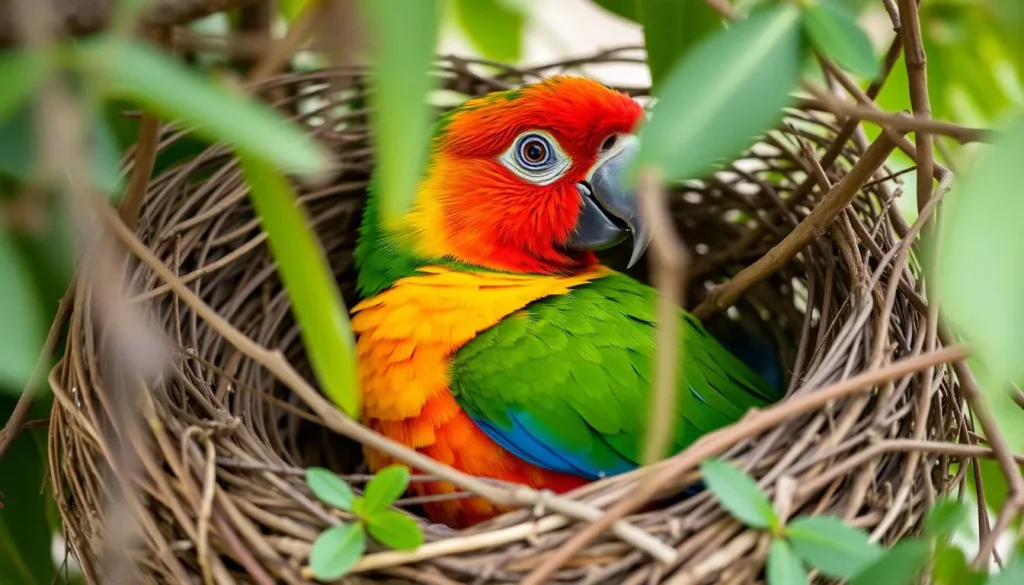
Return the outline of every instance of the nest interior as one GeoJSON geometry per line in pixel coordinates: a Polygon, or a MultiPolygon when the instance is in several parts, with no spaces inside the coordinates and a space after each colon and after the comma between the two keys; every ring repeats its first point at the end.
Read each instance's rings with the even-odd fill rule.
{"type": "MultiPolygon", "coordinates": [[[[170,369],[147,381],[121,375],[115,362],[117,328],[101,326],[98,284],[82,278],[76,294],[65,356],[50,377],[57,398],[50,423],[51,477],[73,555],[91,583],[105,582],[123,564],[142,571],[150,582],[309,582],[303,571],[313,539],[336,518],[306,490],[302,470],[312,464],[338,470],[358,488],[364,480],[359,446],[296,394],[187,298],[174,293],[152,266],[158,260],[223,320],[262,349],[278,352],[308,381],[313,381],[291,311],[233,156],[215,145],[152,179],[136,234],[152,255],[135,253],[120,267],[134,307],[142,307],[172,345],[170,369]],[[126,416],[124,404],[138,405],[142,417],[126,416]]],[[[906,439],[950,441],[969,432],[957,386],[945,367],[906,375],[860,394],[784,419],[767,431],[741,439],[725,454],[752,473],[774,498],[785,498],[789,512],[841,514],[886,543],[918,530],[926,504],[964,481],[963,460],[909,450],[906,439]]],[[[903,243],[908,227],[894,208],[900,182],[882,167],[826,231],[792,261],[744,294],[734,308],[720,315],[768,333],[782,349],[790,397],[806,394],[879,365],[922,352],[928,327],[919,270],[903,243]]],[[[671,189],[674,222],[694,253],[686,304],[696,306],[719,284],[771,250],[807,216],[826,191],[807,152],[813,152],[828,183],[837,184],[866,150],[867,138],[812,110],[791,109],[780,127],[718,173],[671,189]]],[[[335,151],[341,170],[329,187],[300,191],[350,307],[355,300],[352,254],[373,155],[368,138],[363,70],[334,69],[281,76],[265,82],[258,91],[335,151]]],[[[757,581],[766,555],[765,542],[730,518],[707,493],[629,516],[627,520],[677,550],[676,562],[666,566],[608,531],[551,577],[557,582],[634,583],[679,579],[757,581]]],[[[542,510],[520,510],[460,533],[422,522],[427,543],[416,556],[383,553],[372,546],[356,572],[358,580],[439,583],[520,582],[544,557],[584,527],[578,521],[537,522],[542,510]]],[[[601,77],[602,67],[641,67],[644,56],[623,51],[527,71],[453,58],[442,59],[438,72],[449,95],[478,95],[565,70],[601,77]]],[[[637,484],[633,473],[585,487],[575,498],[594,509],[606,509],[637,484]]],[[[165,127],[159,148],[167,152],[188,133],[165,127]]],[[[692,469],[675,480],[676,489],[699,479],[692,469]]],[[[643,100],[645,88],[620,88],[643,100]]],[[[645,262],[634,273],[647,280],[645,262]]]]}

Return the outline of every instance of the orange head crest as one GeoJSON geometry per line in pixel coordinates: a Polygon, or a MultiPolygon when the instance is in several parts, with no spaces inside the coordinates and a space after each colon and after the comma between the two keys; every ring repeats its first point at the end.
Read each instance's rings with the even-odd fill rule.
{"type": "Polygon", "coordinates": [[[551,274],[570,272],[595,262],[593,252],[618,244],[632,234],[635,263],[650,239],[640,220],[635,198],[620,182],[620,176],[637,147],[634,131],[645,116],[641,105],[627,95],[584,77],[554,76],[518,89],[497,92],[465,102],[441,119],[431,147],[427,171],[419,186],[415,206],[406,219],[406,230],[377,242],[393,251],[404,250],[415,265],[428,261],[448,261],[502,271],[551,274]]]}

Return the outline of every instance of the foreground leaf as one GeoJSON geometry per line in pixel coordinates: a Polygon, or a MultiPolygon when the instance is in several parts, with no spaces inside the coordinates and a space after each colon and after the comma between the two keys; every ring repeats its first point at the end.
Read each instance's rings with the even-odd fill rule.
{"type": "Polygon", "coordinates": [[[368,20],[374,46],[370,118],[373,125],[372,137],[376,147],[377,161],[376,175],[380,191],[381,213],[384,224],[389,227],[394,226],[413,202],[417,184],[424,168],[431,129],[431,109],[426,97],[437,81],[429,72],[434,58],[438,18],[436,0],[363,0],[361,5],[368,20]]]}
{"type": "Polygon", "coordinates": [[[780,538],[773,540],[767,561],[767,585],[806,585],[808,581],[808,575],[802,563],[784,539],[780,538]]]}
{"type": "Polygon", "coordinates": [[[819,0],[805,9],[805,27],[812,42],[819,51],[831,59],[840,67],[867,78],[872,79],[878,75],[880,68],[869,39],[856,20],[856,15],[839,2],[834,0],[819,0]]]}
{"type": "Polygon", "coordinates": [[[701,471],[708,489],[712,492],[724,508],[736,518],[749,526],[756,528],[767,528],[777,526],[778,520],[770,502],[751,477],[727,462],[716,459],[708,459],[701,463],[701,471]]]}
{"type": "Polygon", "coordinates": [[[20,392],[31,376],[36,362],[44,343],[46,325],[40,298],[31,273],[32,267],[26,263],[15,242],[14,236],[4,226],[0,224],[0,321],[4,328],[4,334],[0,336],[0,390],[20,392]]]}
{"type": "Polygon", "coordinates": [[[660,169],[663,178],[670,181],[698,177],[711,170],[716,162],[739,154],[755,137],[774,126],[782,117],[782,108],[792,101],[790,92],[797,87],[801,65],[806,49],[800,29],[800,11],[794,4],[782,3],[754,11],[748,19],[737,23],[705,40],[672,69],[656,93],[658,101],[652,112],[652,123],[645,124],[640,132],[640,148],[633,175],[639,165],[652,165],[660,169]]]}
{"type": "Polygon", "coordinates": [[[355,566],[365,551],[365,534],[362,526],[357,523],[336,525],[326,530],[318,536],[313,545],[310,554],[309,562],[316,578],[323,581],[335,580],[345,575],[355,566]]]}
{"type": "Polygon", "coordinates": [[[928,515],[925,522],[925,532],[931,537],[945,536],[955,531],[968,515],[968,508],[964,503],[952,498],[945,498],[936,503],[928,515]]]}
{"type": "Polygon", "coordinates": [[[349,484],[328,469],[315,467],[307,469],[306,476],[307,484],[312,492],[321,500],[341,510],[350,511],[355,495],[349,484]]]}
{"type": "Polygon", "coordinates": [[[618,16],[635,22],[639,22],[639,17],[637,9],[637,4],[642,0],[593,0],[597,5],[618,16]]]}
{"type": "Polygon", "coordinates": [[[789,524],[786,533],[794,550],[799,557],[825,575],[836,578],[850,578],[879,557],[882,552],[878,545],[870,542],[868,534],[863,530],[849,526],[841,518],[830,516],[804,516],[796,519],[789,524]]]}
{"type": "MultiPolygon", "coordinates": [[[[48,585],[57,578],[57,572],[51,554],[52,533],[46,518],[46,502],[53,497],[49,489],[41,493],[40,486],[44,480],[46,463],[45,431],[25,431],[11,443],[0,464],[0,490],[3,494],[2,502],[3,508],[0,512],[0,575],[4,584],[19,585],[48,585]]],[[[6,421],[14,406],[14,397],[0,396],[0,420],[6,421]]]]}
{"type": "Polygon", "coordinates": [[[44,51],[19,49],[0,52],[0,79],[3,85],[3,89],[0,93],[0,119],[6,118],[11,112],[24,103],[54,70],[54,60],[52,54],[44,51]]]}
{"type": "Polygon", "coordinates": [[[917,539],[908,539],[898,542],[887,550],[876,560],[859,571],[854,578],[850,581],[849,585],[876,585],[883,582],[889,585],[910,585],[923,569],[930,553],[928,542],[917,539]]]}
{"type": "Polygon", "coordinates": [[[362,510],[367,517],[371,517],[376,514],[385,510],[404,493],[408,485],[410,477],[409,471],[406,467],[399,465],[391,465],[381,470],[367,483],[364,494],[362,510]]]}
{"type": "Polygon", "coordinates": [[[723,27],[721,17],[703,0],[636,0],[644,33],[644,40],[648,63],[650,67],[654,90],[669,73],[674,65],[702,41],[723,27]]]}
{"type": "Polygon", "coordinates": [[[221,141],[241,151],[276,163],[290,172],[301,174],[313,174],[325,172],[329,163],[328,153],[307,134],[267,106],[217,86],[192,72],[173,58],[143,43],[107,40],[82,45],[82,65],[92,72],[98,73],[105,82],[103,89],[108,96],[129,98],[168,118],[178,118],[194,126],[196,134],[217,141],[221,141]]]}
{"type": "Polygon", "coordinates": [[[507,1],[497,0],[452,0],[451,7],[462,31],[483,56],[504,63],[514,64],[519,61],[522,50],[522,42],[526,20],[524,14],[508,5],[507,1]]]}
{"type": "Polygon", "coordinates": [[[986,582],[987,576],[983,571],[977,571],[971,568],[963,550],[958,547],[945,544],[940,544],[937,548],[932,567],[932,584],[937,585],[981,585],[986,582]]]}
{"type": "Polygon", "coordinates": [[[325,394],[354,418],[358,418],[361,406],[356,371],[354,340],[342,298],[321,246],[313,233],[292,189],[283,175],[269,164],[251,156],[240,154],[240,162],[254,207],[268,236],[268,242],[283,282],[291,300],[292,309],[300,326],[300,331],[316,376],[325,394]]]}
{"type": "Polygon", "coordinates": [[[423,534],[416,522],[406,514],[392,510],[384,510],[372,516],[367,519],[367,528],[371,536],[382,544],[396,550],[416,550],[423,542],[423,534]]]}

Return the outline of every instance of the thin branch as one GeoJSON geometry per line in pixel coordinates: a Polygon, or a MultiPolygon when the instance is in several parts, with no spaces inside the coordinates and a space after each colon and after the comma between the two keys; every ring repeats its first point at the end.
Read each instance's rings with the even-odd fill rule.
{"type": "MultiPolygon", "coordinates": [[[[917,0],[899,0],[901,26],[900,33],[904,47],[905,61],[909,84],[911,104],[915,118],[926,120],[931,119],[931,110],[927,82],[926,56],[924,49],[917,4],[917,0]]],[[[923,209],[931,195],[934,159],[932,135],[926,132],[916,132],[915,139],[918,155],[916,162],[918,167],[917,198],[918,210],[923,209]]]]}
{"type": "Polygon", "coordinates": [[[700,319],[730,307],[744,292],[767,278],[786,264],[815,239],[825,232],[839,213],[848,206],[862,186],[884,162],[895,147],[895,143],[885,134],[881,134],[844,178],[830,191],[804,220],[778,244],[753,264],[745,268],[727,282],[713,290],[692,313],[700,319]]]}

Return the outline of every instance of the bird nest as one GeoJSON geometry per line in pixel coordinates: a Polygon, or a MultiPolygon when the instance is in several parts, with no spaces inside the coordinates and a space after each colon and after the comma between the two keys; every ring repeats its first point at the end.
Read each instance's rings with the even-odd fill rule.
{"type": "MultiPolygon", "coordinates": [[[[693,252],[687,275],[687,306],[759,329],[780,347],[786,367],[787,399],[650,468],[602,480],[560,498],[501,485],[486,494],[520,509],[470,529],[454,531],[419,518],[427,542],[415,553],[370,549],[351,578],[369,582],[518,583],[545,563],[565,555],[548,580],[574,583],[755,582],[764,566],[768,540],[730,517],[706,491],[690,498],[659,498],[660,506],[638,506],[608,530],[594,531],[593,521],[650,486],[666,497],[700,481],[698,462],[719,453],[753,475],[783,514],[838,514],[886,544],[918,530],[927,505],[964,482],[964,459],[929,448],[970,434],[957,384],[947,367],[924,359],[934,338],[912,242],[917,228],[906,224],[895,205],[901,186],[857,128],[807,105],[788,110],[786,120],[741,157],[714,174],[670,189],[670,204],[679,234],[693,252]],[[811,211],[834,204],[831,194],[853,185],[856,195],[820,226],[811,211]],[[716,310],[731,291],[743,292],[727,311],[716,310]]],[[[65,356],[50,376],[57,397],[50,434],[51,476],[72,554],[90,582],[121,582],[109,573],[137,568],[152,582],[307,582],[310,543],[338,517],[309,494],[302,471],[313,465],[337,470],[357,489],[367,481],[358,442],[382,440],[340,414],[317,392],[296,325],[234,156],[214,145],[152,179],[135,233],[110,219],[129,258],[115,267],[130,289],[128,304],[143,311],[172,346],[170,367],[152,378],[133,376],[120,366],[135,349],[116,342],[118,322],[101,313],[110,291],[100,278],[78,280],[65,356]]],[[[349,306],[355,303],[352,252],[373,157],[364,102],[365,72],[354,68],[287,74],[262,83],[256,91],[300,122],[335,153],[340,171],[328,186],[299,189],[349,306]]],[[[439,70],[447,95],[475,96],[579,67],[599,79],[603,67],[642,67],[642,56],[624,51],[528,71],[454,58],[440,60],[439,70]]],[[[165,126],[159,148],[167,153],[188,134],[165,126]]],[[[416,500],[399,500],[396,505],[416,515],[416,500]]],[[[644,101],[646,89],[620,88],[644,101]]],[[[643,261],[634,275],[647,280],[643,261]]]]}

